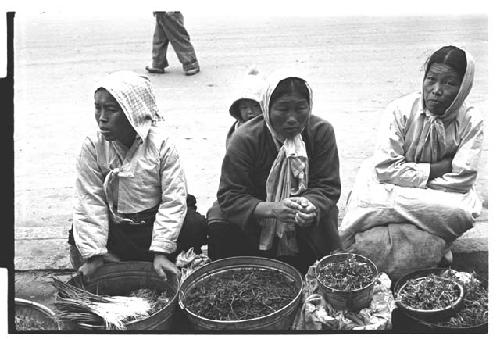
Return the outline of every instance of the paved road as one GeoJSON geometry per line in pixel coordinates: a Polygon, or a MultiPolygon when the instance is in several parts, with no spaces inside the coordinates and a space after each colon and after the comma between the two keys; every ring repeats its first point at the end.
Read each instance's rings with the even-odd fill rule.
{"type": "MultiPolygon", "coordinates": [[[[388,102],[419,87],[423,62],[431,52],[444,44],[457,43],[471,52],[477,61],[477,72],[470,102],[482,108],[486,117],[488,85],[487,81],[488,49],[486,17],[354,18],[185,18],[203,71],[192,77],[185,77],[173,51],[168,54],[171,66],[166,74],[151,76],[161,111],[165,114],[172,135],[178,147],[187,173],[190,192],[197,196],[200,213],[205,213],[215,197],[226,132],[232,122],[228,112],[233,87],[250,66],[254,65],[264,73],[278,67],[299,67],[307,73],[314,92],[314,113],[330,120],[335,129],[340,152],[343,193],[339,205],[342,210],[360,163],[371,154],[376,128],[381,112],[388,102]]],[[[71,222],[71,196],[74,179],[74,160],[84,136],[94,130],[93,111],[93,81],[106,72],[124,69],[142,72],[145,65],[149,63],[154,20],[150,12],[132,17],[90,20],[52,17],[48,14],[30,18],[18,13],[15,19],[15,199],[16,270],[69,268],[65,238],[71,222]]],[[[487,209],[488,203],[487,178],[487,161],[488,147],[485,143],[478,187],[487,209]]],[[[485,237],[487,216],[485,222],[474,237],[485,237]]]]}

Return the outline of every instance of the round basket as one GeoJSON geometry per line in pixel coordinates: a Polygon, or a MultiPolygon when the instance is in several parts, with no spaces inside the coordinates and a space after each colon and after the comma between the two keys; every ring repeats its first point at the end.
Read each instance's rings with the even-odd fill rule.
{"type": "Polygon", "coordinates": [[[186,313],[190,323],[196,330],[231,330],[236,331],[259,330],[287,330],[291,327],[301,299],[303,281],[300,273],[293,267],[277,260],[250,256],[241,256],[217,260],[202,267],[195,271],[185,279],[181,285],[180,290],[179,302],[180,306],[186,313]],[[246,269],[266,269],[278,271],[292,280],[297,290],[295,297],[286,305],[280,309],[268,315],[256,318],[244,320],[211,320],[194,313],[185,307],[185,301],[190,289],[198,283],[212,275],[233,270],[244,270],[246,269]]]}
{"type": "Polygon", "coordinates": [[[335,309],[340,310],[358,311],[369,306],[373,296],[373,288],[378,272],[376,265],[369,259],[359,254],[347,253],[336,253],[323,257],[316,266],[316,272],[319,274],[317,279],[319,288],[327,300],[335,309]],[[352,257],[358,262],[368,264],[374,273],[374,277],[371,283],[364,287],[347,291],[335,289],[328,286],[323,282],[319,275],[320,270],[328,264],[333,263],[341,262],[352,257]]]}
{"type": "Polygon", "coordinates": [[[31,326],[27,328],[28,324],[17,324],[16,320],[16,331],[48,331],[59,330],[62,328],[54,312],[47,307],[41,304],[20,298],[15,298],[15,314],[17,319],[21,318],[29,320],[31,326]]]}
{"type": "MultiPolygon", "coordinates": [[[[124,296],[135,290],[145,288],[161,292],[168,291],[169,301],[167,305],[157,312],[144,319],[128,322],[126,326],[127,330],[171,330],[172,325],[173,316],[178,306],[178,280],[177,275],[167,272],[167,280],[162,280],[155,271],[151,262],[145,262],[132,261],[102,265],[94,274],[87,276],[84,288],[92,293],[101,295],[120,296],[124,296]]],[[[67,322],[64,323],[68,329],[101,330],[105,330],[104,324],[67,322]]],[[[81,288],[82,287],[79,279],[75,277],[69,280],[68,283],[81,288]]]]}
{"type": "MultiPolygon", "coordinates": [[[[392,315],[393,327],[396,330],[402,330],[406,331],[410,330],[418,332],[449,333],[460,333],[464,332],[479,333],[487,333],[488,329],[488,321],[475,326],[463,327],[454,327],[444,326],[434,321],[442,320],[439,318],[435,319],[421,318],[397,304],[398,307],[394,310],[392,315]]],[[[399,279],[393,286],[393,293],[396,294],[408,280],[419,278],[434,274],[439,275],[448,269],[444,268],[435,268],[433,269],[425,269],[412,272],[399,279]]],[[[488,288],[488,283],[485,279],[480,279],[482,287],[488,288]]],[[[463,289],[465,294],[467,292],[463,289]]]]}
{"type": "Polygon", "coordinates": [[[403,303],[399,298],[401,290],[408,284],[421,279],[425,279],[425,277],[420,277],[408,280],[396,290],[395,297],[396,295],[396,305],[400,308],[404,309],[404,311],[415,316],[415,317],[426,320],[439,320],[443,319],[448,318],[457,312],[463,306],[464,290],[462,285],[449,279],[441,278],[440,280],[451,282],[455,288],[459,290],[459,295],[457,299],[450,305],[446,307],[433,309],[417,309],[403,303]]]}

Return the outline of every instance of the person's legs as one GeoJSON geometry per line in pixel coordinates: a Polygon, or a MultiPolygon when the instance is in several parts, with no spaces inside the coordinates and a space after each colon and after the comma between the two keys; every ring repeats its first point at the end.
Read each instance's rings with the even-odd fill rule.
{"type": "Polygon", "coordinates": [[[255,255],[259,255],[258,246],[258,239],[244,233],[239,227],[228,222],[214,222],[209,224],[208,229],[208,256],[213,260],[236,256],[255,255]]]}
{"type": "Polygon", "coordinates": [[[314,252],[307,242],[301,236],[297,236],[297,244],[299,252],[297,255],[291,256],[281,256],[276,258],[276,259],[284,262],[289,264],[294,267],[303,275],[307,273],[310,266],[314,264],[316,260],[321,258],[317,258],[314,252]]]}
{"type": "Polygon", "coordinates": [[[168,66],[168,62],[166,57],[167,49],[169,41],[164,31],[160,22],[162,14],[161,12],[155,12],[155,18],[156,22],[152,45],[152,67],[147,66],[146,69],[151,72],[157,71],[159,72],[164,70],[164,68],[168,66]]]}
{"type": "Polygon", "coordinates": [[[182,227],[177,240],[177,253],[189,250],[189,248],[193,247],[195,253],[200,254],[202,253],[201,248],[203,245],[207,244],[207,227],[208,229],[206,218],[202,215],[196,212],[195,208],[189,207],[182,227]]]}
{"type": "Polygon", "coordinates": [[[68,233],[68,241],[67,241],[70,247],[70,262],[72,266],[75,270],[77,270],[83,265],[84,261],[78,249],[74,240],[73,231],[73,225],[71,225],[71,227],[68,233]]]}
{"type": "Polygon", "coordinates": [[[78,249],[75,245],[70,245],[70,260],[72,267],[76,270],[77,270],[83,265],[84,261],[78,249]]]}
{"type": "Polygon", "coordinates": [[[164,33],[174,49],[180,62],[183,64],[184,71],[189,75],[188,71],[193,70],[199,71],[199,66],[195,51],[190,41],[190,37],[184,26],[184,20],[183,15],[179,12],[162,12],[156,14],[157,19],[162,28],[164,33]]]}

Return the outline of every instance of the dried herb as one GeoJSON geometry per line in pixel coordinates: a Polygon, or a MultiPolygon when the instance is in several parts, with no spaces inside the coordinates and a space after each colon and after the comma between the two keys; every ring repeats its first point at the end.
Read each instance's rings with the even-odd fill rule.
{"type": "Polygon", "coordinates": [[[264,269],[240,269],[226,271],[214,274],[198,282],[186,292],[185,307],[193,313],[212,320],[247,320],[267,315],[279,310],[292,301],[296,296],[299,290],[288,276],[276,270],[264,269]]]}
{"type": "Polygon", "coordinates": [[[415,309],[426,310],[434,310],[446,308],[458,300],[460,296],[460,290],[456,283],[448,279],[444,279],[434,274],[427,275],[428,276],[407,280],[397,294],[398,299],[404,304],[415,309]]]}
{"type": "Polygon", "coordinates": [[[16,313],[15,318],[15,325],[17,331],[33,331],[54,330],[58,328],[52,325],[48,325],[45,321],[38,319],[32,317],[26,314],[20,314],[16,313]]]}
{"type": "MultiPolygon", "coordinates": [[[[480,281],[476,278],[476,274],[474,273],[470,275],[470,279],[465,279],[466,283],[464,285],[465,289],[464,302],[462,309],[449,319],[438,323],[439,326],[461,328],[478,326],[488,322],[488,290],[482,286],[480,281]]],[[[451,278],[458,282],[459,278],[459,274],[464,273],[448,270],[441,275],[451,278]]]]}
{"type": "Polygon", "coordinates": [[[364,288],[373,282],[376,273],[372,266],[369,263],[358,261],[355,256],[348,256],[345,260],[329,263],[319,269],[318,278],[324,286],[337,290],[346,291],[350,291],[364,288]]]}

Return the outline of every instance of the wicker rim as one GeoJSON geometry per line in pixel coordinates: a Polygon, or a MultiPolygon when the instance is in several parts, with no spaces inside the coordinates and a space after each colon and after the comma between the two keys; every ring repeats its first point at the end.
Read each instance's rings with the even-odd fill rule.
{"type": "Polygon", "coordinates": [[[443,308],[431,309],[429,310],[414,308],[404,303],[399,299],[400,293],[405,286],[410,282],[417,280],[422,280],[427,278],[426,276],[407,280],[398,290],[396,293],[396,303],[400,305],[404,309],[411,311],[415,313],[420,313],[424,315],[432,315],[432,314],[450,310],[455,309],[462,301],[464,297],[464,289],[461,284],[450,279],[446,278],[437,277],[439,280],[451,282],[453,285],[459,289],[460,293],[456,300],[451,304],[443,308]]]}
{"type": "MultiPolygon", "coordinates": [[[[217,320],[206,318],[193,312],[186,307],[183,302],[185,298],[185,293],[182,289],[183,283],[179,289],[179,306],[192,316],[202,320],[220,324],[236,324],[265,319],[277,314],[294,304],[301,297],[303,289],[303,282],[302,277],[299,272],[300,282],[300,287],[295,297],[288,303],[279,309],[266,315],[254,318],[238,320],[217,320]]],[[[273,267],[268,267],[257,264],[249,264],[245,267],[237,266],[230,266],[226,269],[220,269],[202,276],[188,285],[188,290],[197,283],[213,275],[232,270],[238,270],[256,268],[267,270],[273,270],[278,271],[288,276],[287,272],[273,267]]],[[[267,260],[275,262],[296,271],[296,269],[286,263],[274,259],[264,258],[267,260]]],[[[208,265],[234,258],[254,258],[250,256],[245,257],[241,256],[239,257],[234,257],[219,259],[209,264],[208,265]]],[[[257,257],[260,259],[265,259],[263,258],[257,257]]]]}
{"type": "MultiPolygon", "coordinates": [[[[177,287],[175,292],[165,306],[154,313],[143,319],[136,319],[125,322],[124,323],[125,326],[130,326],[142,322],[146,319],[150,318],[171,307],[178,302],[180,283],[179,284],[180,278],[178,274],[176,275],[177,287]]],[[[108,268],[115,266],[115,267],[122,266],[125,264],[129,265],[139,265],[152,266],[152,264],[140,261],[130,261],[126,262],[112,263],[107,263],[102,266],[108,268]]],[[[93,329],[104,329],[105,331],[106,327],[104,323],[97,325],[95,325],[83,322],[78,322],[78,325],[84,328],[93,329]]],[[[130,275],[137,272],[141,272],[144,270],[144,266],[142,269],[129,270],[125,272],[130,275]]],[[[74,275],[76,276],[71,277],[69,281],[75,281],[78,276],[74,275]]],[[[116,274],[116,272],[102,277],[99,279],[104,279],[110,275],[116,274]]],[[[56,298],[59,296],[57,294],[56,298]]]]}
{"type": "Polygon", "coordinates": [[[320,284],[325,288],[332,291],[337,292],[357,292],[365,289],[373,285],[377,279],[378,273],[378,269],[372,260],[362,255],[354,253],[347,253],[344,252],[340,253],[334,253],[326,256],[321,259],[318,263],[316,267],[316,271],[319,272],[319,269],[323,265],[329,264],[330,262],[326,263],[330,258],[342,256],[347,255],[361,258],[364,262],[370,265],[374,270],[374,274],[371,282],[364,286],[356,289],[346,290],[337,289],[332,287],[327,286],[321,278],[319,273],[317,274],[317,279],[320,284]]]}
{"type": "Polygon", "coordinates": [[[58,329],[61,329],[61,324],[54,311],[42,304],[25,299],[16,297],[15,299],[15,303],[16,305],[25,306],[36,309],[37,310],[41,312],[45,315],[47,316],[47,318],[54,322],[54,323],[58,329]]]}

